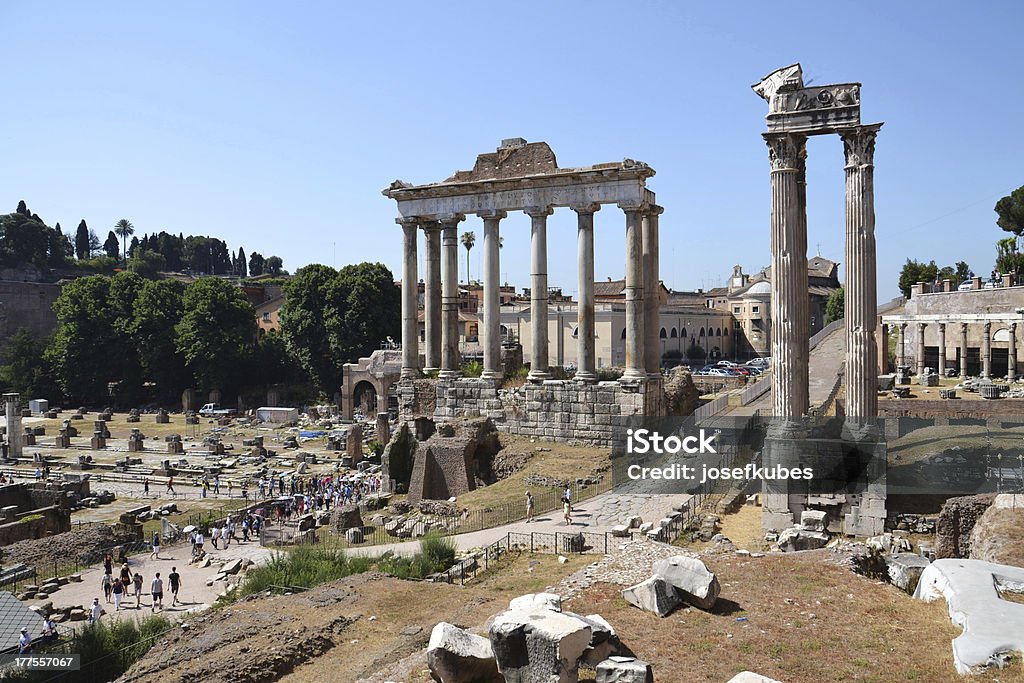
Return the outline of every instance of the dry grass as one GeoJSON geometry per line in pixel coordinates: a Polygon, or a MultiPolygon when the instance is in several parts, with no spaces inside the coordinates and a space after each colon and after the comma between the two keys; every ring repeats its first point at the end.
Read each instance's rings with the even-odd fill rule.
{"type": "Polygon", "coordinates": [[[479,488],[459,497],[458,502],[460,507],[476,510],[504,505],[524,505],[525,491],[529,489],[537,496],[542,487],[528,485],[525,480],[529,475],[534,474],[571,481],[581,477],[593,476],[599,468],[610,465],[610,450],[542,441],[531,442],[530,438],[501,434],[502,450],[532,454],[525,468],[489,486],[479,488]],[[546,450],[539,452],[535,451],[539,447],[546,450]]]}
{"type": "MultiPolygon", "coordinates": [[[[917,602],[890,586],[860,577],[827,562],[828,551],[747,559],[730,556],[709,557],[706,561],[722,582],[722,596],[713,614],[691,609],[676,612],[663,619],[629,606],[621,597],[619,587],[601,583],[567,604],[570,610],[587,613],[596,612],[607,618],[638,657],[652,663],[657,680],[724,682],[742,670],[751,670],[788,683],[815,683],[856,681],[956,681],[950,642],[959,632],[950,622],[944,604],[917,602]],[[686,672],[685,680],[671,672],[686,672]]],[[[973,676],[972,681],[1024,681],[1024,672],[1019,662],[1009,669],[973,676]]]]}

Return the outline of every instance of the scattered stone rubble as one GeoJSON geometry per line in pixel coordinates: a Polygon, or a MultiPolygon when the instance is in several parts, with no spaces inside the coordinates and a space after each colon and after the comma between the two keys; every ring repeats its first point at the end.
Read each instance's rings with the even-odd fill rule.
{"type": "Polygon", "coordinates": [[[578,681],[578,669],[582,663],[597,670],[596,681],[603,683],[653,683],[653,674],[649,664],[631,657],[618,655],[621,645],[614,628],[598,614],[583,616],[561,610],[561,597],[555,593],[527,594],[511,600],[509,609],[491,619],[487,639],[442,621],[434,627],[427,651],[427,660],[433,679],[441,683],[470,683],[474,681],[504,681],[508,683],[573,683],[578,681]]]}
{"type": "MultiPolygon", "coordinates": [[[[801,520],[799,524],[783,530],[777,534],[773,549],[785,552],[818,549],[825,547],[831,538],[827,528],[827,512],[809,509],[801,512],[801,520]]],[[[768,534],[765,540],[769,540],[768,534]]]]}
{"type": "Polygon", "coordinates": [[[682,555],[676,555],[654,563],[651,576],[645,580],[622,591],[623,598],[633,605],[662,617],[666,616],[681,604],[686,603],[703,610],[710,610],[719,596],[721,589],[718,579],[699,559],[682,555]]]}

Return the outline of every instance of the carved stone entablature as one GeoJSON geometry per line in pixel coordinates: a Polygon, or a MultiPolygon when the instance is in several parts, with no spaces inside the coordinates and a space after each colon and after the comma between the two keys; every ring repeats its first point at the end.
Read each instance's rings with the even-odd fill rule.
{"type": "Polygon", "coordinates": [[[806,155],[806,136],[797,134],[787,134],[767,133],[763,135],[767,143],[772,171],[796,171],[802,166],[806,155]]]}
{"type": "Polygon", "coordinates": [[[839,131],[843,142],[847,167],[866,166],[873,165],[873,158],[877,133],[882,124],[875,124],[871,125],[859,126],[839,131]]]}
{"type": "Polygon", "coordinates": [[[800,65],[796,64],[773,72],[752,87],[755,92],[769,102],[769,111],[766,118],[769,132],[801,132],[810,135],[833,133],[839,128],[860,125],[860,83],[851,83],[804,87],[800,65]]]}

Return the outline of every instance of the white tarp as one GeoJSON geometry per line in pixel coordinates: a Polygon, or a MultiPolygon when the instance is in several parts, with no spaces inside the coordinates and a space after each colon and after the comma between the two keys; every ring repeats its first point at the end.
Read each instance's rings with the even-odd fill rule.
{"type": "Polygon", "coordinates": [[[257,419],[265,423],[284,424],[290,424],[297,423],[298,419],[298,408],[274,407],[259,407],[256,412],[257,419]]]}

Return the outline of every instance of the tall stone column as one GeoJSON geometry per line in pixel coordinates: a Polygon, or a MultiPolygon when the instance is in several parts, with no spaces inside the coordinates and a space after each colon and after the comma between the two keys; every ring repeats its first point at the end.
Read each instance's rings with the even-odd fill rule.
{"type": "Polygon", "coordinates": [[[441,252],[441,229],[438,221],[423,221],[421,225],[425,238],[425,292],[424,301],[425,351],[425,371],[436,371],[440,368],[442,345],[442,307],[441,252]]]}
{"type": "Polygon", "coordinates": [[[625,288],[626,310],[626,366],[622,380],[632,381],[646,378],[645,357],[645,310],[644,306],[642,216],[645,207],[639,204],[633,205],[619,204],[626,216],[626,269],[625,288]]]}
{"type": "Polygon", "coordinates": [[[981,355],[982,369],[981,378],[986,379],[991,378],[991,323],[986,321],[983,325],[983,334],[981,355]]]}
{"type": "Polygon", "coordinates": [[[898,324],[898,336],[896,353],[897,359],[898,372],[903,372],[902,368],[906,366],[906,347],[906,331],[907,323],[902,322],[898,324]]]}
{"type": "Polygon", "coordinates": [[[404,218],[395,219],[403,228],[402,300],[402,359],[401,378],[419,376],[418,288],[419,282],[417,274],[418,262],[417,257],[418,219],[414,217],[404,218]]]}
{"type": "Polygon", "coordinates": [[[889,368],[888,359],[889,325],[882,322],[880,326],[878,342],[878,348],[879,374],[889,374],[889,368]]]}
{"type": "Polygon", "coordinates": [[[3,396],[5,405],[8,452],[8,457],[13,459],[22,457],[24,439],[22,434],[21,419],[21,415],[19,411],[20,395],[17,393],[5,393],[3,396]]]}
{"type": "Polygon", "coordinates": [[[877,348],[874,342],[877,323],[877,300],[875,222],[873,180],[873,158],[876,135],[880,125],[858,127],[842,133],[845,155],[846,190],[845,295],[846,360],[846,414],[861,424],[877,417],[877,348]]]}
{"type": "Polygon", "coordinates": [[[966,379],[968,375],[967,372],[967,360],[968,338],[968,323],[961,323],[960,328],[960,365],[959,372],[961,379],[966,379]]]}
{"type": "Polygon", "coordinates": [[[458,307],[459,290],[458,275],[458,243],[457,228],[458,224],[464,217],[460,214],[441,218],[442,240],[441,276],[442,280],[442,348],[440,377],[447,378],[457,377],[461,374],[460,367],[458,307]]]}
{"type": "Polygon", "coordinates": [[[645,367],[648,375],[654,377],[660,376],[661,352],[659,335],[660,327],[660,302],[659,227],[659,216],[665,210],[661,206],[651,205],[643,215],[642,236],[643,247],[645,346],[645,367]]]}
{"type": "Polygon", "coordinates": [[[595,342],[594,265],[594,213],[600,209],[600,204],[592,204],[572,208],[578,214],[578,288],[577,327],[577,371],[575,377],[578,381],[590,383],[597,382],[595,342]]]}
{"type": "Polygon", "coordinates": [[[528,379],[533,382],[539,382],[550,378],[549,368],[548,329],[548,289],[547,266],[547,237],[546,224],[547,218],[552,212],[551,207],[537,207],[524,210],[531,218],[531,363],[528,379]]]}
{"type": "Polygon", "coordinates": [[[1007,377],[1012,382],[1016,380],[1017,353],[1016,352],[1016,329],[1017,325],[1014,321],[1009,324],[1008,368],[1007,377]]]}
{"type": "Polygon", "coordinates": [[[769,148],[772,193],[771,236],[772,261],[771,298],[772,393],[773,415],[785,418],[799,418],[806,414],[809,408],[808,381],[809,333],[806,226],[801,199],[801,173],[806,147],[806,137],[801,135],[768,133],[763,135],[769,148]]]}
{"type": "Polygon", "coordinates": [[[926,323],[917,323],[916,348],[916,372],[918,376],[923,375],[925,371],[925,335],[926,323]]]}
{"type": "Polygon", "coordinates": [[[946,368],[946,323],[939,323],[938,326],[939,337],[938,354],[938,373],[941,377],[945,376],[946,368]]]}
{"type": "Polygon", "coordinates": [[[500,304],[500,235],[499,226],[500,220],[506,216],[506,212],[493,210],[479,213],[484,222],[483,255],[484,262],[483,303],[483,321],[482,336],[484,348],[484,368],[481,377],[489,379],[499,379],[503,377],[503,369],[501,361],[500,304]]]}

